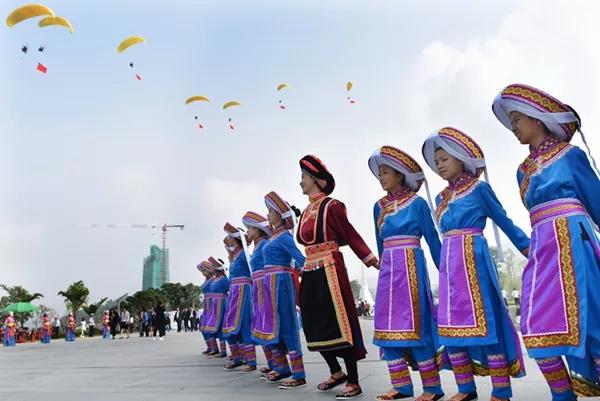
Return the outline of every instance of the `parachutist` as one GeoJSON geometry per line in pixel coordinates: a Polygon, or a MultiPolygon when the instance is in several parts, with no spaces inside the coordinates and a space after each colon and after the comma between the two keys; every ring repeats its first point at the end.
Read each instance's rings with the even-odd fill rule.
{"type": "Polygon", "coordinates": [[[38,50],[39,52],[43,52],[45,48],[44,46],[40,46],[38,50]]]}
{"type": "Polygon", "coordinates": [[[134,63],[132,62],[130,62],[129,65],[132,69],[134,67],[134,63]]]}
{"type": "Polygon", "coordinates": [[[28,48],[25,44],[23,47],[22,45],[21,52],[25,54],[28,52],[28,48]]]}

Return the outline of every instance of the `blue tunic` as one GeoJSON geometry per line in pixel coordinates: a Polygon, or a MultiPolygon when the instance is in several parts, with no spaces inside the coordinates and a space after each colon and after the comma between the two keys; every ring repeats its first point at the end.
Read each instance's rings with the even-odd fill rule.
{"type": "Polygon", "coordinates": [[[600,358],[600,293],[597,288],[600,283],[600,243],[594,230],[600,225],[600,180],[592,169],[584,152],[579,148],[549,137],[538,149],[533,151],[518,170],[517,177],[523,202],[530,212],[532,221],[532,242],[529,260],[523,275],[523,297],[521,325],[525,344],[531,357],[539,358],[566,355],[572,373],[573,389],[581,395],[600,396],[600,382],[591,357],[600,358]],[[577,390],[583,387],[587,388],[583,392],[577,390]]]}
{"type": "Polygon", "coordinates": [[[298,248],[290,231],[280,228],[275,230],[270,240],[262,249],[265,267],[267,274],[265,281],[268,290],[274,294],[273,298],[269,297],[270,305],[265,307],[276,311],[272,316],[272,324],[267,323],[265,327],[269,327],[271,332],[258,334],[255,332],[253,337],[256,342],[263,345],[281,344],[290,351],[301,352],[298,321],[296,311],[296,291],[292,275],[288,268],[293,267],[299,270],[303,267],[305,258],[298,248]],[[270,266],[287,268],[289,270],[273,273],[269,273],[270,266]]]}
{"type": "MultiPolygon", "coordinates": [[[[440,283],[438,313],[438,332],[441,344],[446,346],[449,354],[460,352],[464,346],[470,357],[476,373],[482,375],[490,374],[489,358],[495,359],[499,354],[505,356],[509,374],[514,377],[519,377],[525,374],[523,358],[519,339],[502,297],[498,275],[483,232],[488,218],[492,219],[520,251],[527,252],[530,241],[523,231],[515,225],[506,213],[489,184],[465,174],[436,197],[436,215],[440,229],[444,236],[440,259],[440,283]]],[[[508,386],[505,394],[511,393],[508,386]]]]}
{"type": "Polygon", "coordinates": [[[424,236],[434,262],[438,266],[441,244],[426,201],[413,192],[407,192],[397,196],[387,196],[374,204],[374,218],[377,244],[381,261],[375,306],[375,323],[374,344],[383,347],[399,347],[432,346],[437,350],[437,328],[433,314],[434,308],[431,295],[431,291],[424,253],[420,246],[420,238],[424,236]],[[416,280],[409,279],[414,276],[416,280]]]}
{"type": "Polygon", "coordinates": [[[252,298],[250,280],[251,275],[246,256],[244,251],[240,249],[235,254],[229,270],[230,289],[227,304],[227,309],[224,320],[223,327],[223,332],[229,342],[251,344],[251,332],[252,316],[253,312],[252,307],[252,298]],[[235,283],[241,279],[248,279],[248,283],[239,284],[235,283]]]}

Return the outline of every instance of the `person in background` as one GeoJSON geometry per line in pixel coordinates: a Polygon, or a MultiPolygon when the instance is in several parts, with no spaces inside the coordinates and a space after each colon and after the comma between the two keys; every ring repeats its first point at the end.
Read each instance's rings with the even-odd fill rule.
{"type": "Polygon", "coordinates": [[[60,320],[56,315],[53,320],[53,336],[55,339],[58,338],[61,324],[60,321],[60,320]]]}
{"type": "Polygon", "coordinates": [[[119,338],[122,339],[123,337],[123,333],[127,334],[127,338],[129,338],[129,334],[128,327],[130,318],[130,314],[128,310],[125,308],[123,308],[120,315],[120,334],[121,334],[119,338]]]}
{"type": "Polygon", "coordinates": [[[511,295],[516,306],[518,311],[520,310],[520,295],[519,291],[515,288],[513,288],[511,295]]]}
{"type": "Polygon", "coordinates": [[[3,339],[3,343],[4,347],[11,347],[16,345],[15,333],[16,331],[16,324],[14,318],[14,313],[11,311],[8,316],[5,320],[3,330],[4,334],[3,339]]]}
{"type": "Polygon", "coordinates": [[[166,320],[165,317],[165,310],[164,305],[158,304],[154,310],[154,314],[153,325],[155,334],[153,338],[153,341],[156,335],[156,332],[158,332],[160,341],[164,340],[166,320]]]}
{"type": "Polygon", "coordinates": [[[93,315],[89,317],[88,322],[88,326],[89,330],[88,331],[88,335],[90,338],[94,337],[95,327],[95,321],[93,315]]]}
{"type": "Polygon", "coordinates": [[[77,325],[74,317],[73,313],[69,313],[67,320],[65,336],[65,341],[70,342],[74,342],[75,340],[75,330],[77,325]]]}
{"type": "Polygon", "coordinates": [[[52,334],[52,329],[50,320],[47,313],[44,313],[43,316],[41,332],[41,342],[45,344],[51,343],[50,342],[50,341],[52,334]]]}
{"type": "Polygon", "coordinates": [[[84,337],[85,336],[86,328],[86,321],[84,317],[82,317],[80,323],[80,327],[81,331],[80,333],[80,337],[84,337]]]}
{"type": "Polygon", "coordinates": [[[111,309],[109,313],[110,328],[110,332],[111,338],[114,340],[116,338],[117,330],[119,323],[120,319],[118,313],[115,309],[111,309]]]}

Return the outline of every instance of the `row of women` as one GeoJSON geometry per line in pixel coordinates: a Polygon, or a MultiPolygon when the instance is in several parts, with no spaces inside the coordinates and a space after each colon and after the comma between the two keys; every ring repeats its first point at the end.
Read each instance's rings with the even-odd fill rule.
{"type": "MultiPolygon", "coordinates": [[[[10,312],[4,322],[3,329],[3,346],[8,347],[16,346],[16,324],[13,312],[10,312]]],[[[48,344],[51,342],[52,334],[52,325],[49,317],[47,313],[42,314],[42,321],[40,331],[40,342],[44,344],[48,344]]],[[[76,334],[75,332],[77,325],[73,313],[69,313],[66,320],[65,335],[65,341],[70,342],[74,342],[76,338],[76,334]]],[[[110,339],[110,332],[108,320],[108,311],[105,311],[103,318],[103,339],[110,339]]]]}
{"type": "Polygon", "coordinates": [[[488,219],[492,220],[498,247],[498,226],[528,261],[522,277],[522,339],[530,357],[535,359],[548,384],[554,401],[569,401],[581,396],[600,396],[600,321],[600,293],[593,290],[600,282],[600,244],[596,233],[600,220],[600,181],[584,151],[569,143],[577,130],[581,133],[581,119],[572,107],[533,87],[515,84],[507,86],[493,101],[493,113],[530,152],[518,169],[517,178],[521,198],[531,217],[531,239],[510,220],[489,183],[483,151],[473,138],[453,127],[441,128],[426,139],[421,150],[427,166],[449,183],[431,205],[417,194],[426,177],[416,160],[398,148],[385,145],[374,152],[367,163],[387,194],[374,204],[374,218],[379,258],[375,257],[347,219],[345,205],[329,196],[336,185],[333,176],[317,157],[310,155],[300,159],[302,192],[309,197],[309,204],[300,217],[295,238],[305,247],[306,260],[293,240],[295,209],[273,191],[265,196],[268,218],[249,211],[243,218],[247,233],[227,223],[225,243],[230,257],[229,280],[225,277],[223,264],[213,258],[200,265],[208,279],[204,286],[207,302],[202,325],[211,354],[219,354],[215,338],[228,340],[234,357],[226,369],[242,368],[242,373],[256,370],[255,344],[262,345],[269,367],[261,369],[269,382],[280,382],[279,388],[293,388],[306,384],[295,304],[299,304],[308,350],[320,352],[330,368],[331,376],[317,387],[323,392],[345,383],[346,387],[335,397],[342,400],[361,395],[356,364],[366,354],[340,246],[348,245],[365,265],[380,268],[375,307],[374,339],[388,365],[393,389],[377,397],[381,401],[415,397],[408,367],[419,372],[423,388],[419,401],[443,399],[439,370],[452,369],[459,390],[450,401],[466,401],[478,399],[474,375],[491,376],[492,401],[512,398],[511,379],[526,375],[520,341],[503,301],[498,276],[483,230],[488,219]],[[424,237],[439,274],[439,305],[434,307],[425,257],[419,242],[424,237]],[[347,373],[343,372],[336,358],[344,359],[347,373]],[[251,257],[247,249],[247,240],[255,245],[251,257]]]}

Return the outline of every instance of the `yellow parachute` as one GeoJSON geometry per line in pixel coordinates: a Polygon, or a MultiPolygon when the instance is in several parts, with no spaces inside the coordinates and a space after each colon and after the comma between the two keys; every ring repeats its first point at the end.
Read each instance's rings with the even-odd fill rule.
{"type": "Polygon", "coordinates": [[[282,83],[277,86],[277,91],[280,91],[284,89],[289,88],[288,84],[284,83],[282,83]]]}
{"type": "Polygon", "coordinates": [[[11,27],[25,20],[36,17],[43,16],[55,16],[54,12],[48,7],[44,5],[40,4],[30,4],[18,8],[12,11],[8,16],[6,20],[6,26],[11,27]]]}
{"type": "Polygon", "coordinates": [[[74,29],[70,22],[70,21],[63,17],[55,16],[49,16],[40,20],[38,24],[40,28],[50,26],[62,26],[68,29],[70,33],[73,33],[74,29]]]}
{"type": "Polygon", "coordinates": [[[194,102],[202,101],[206,102],[210,102],[210,100],[208,97],[199,95],[197,96],[192,96],[186,99],[185,104],[187,105],[194,102]]]}
{"type": "Polygon", "coordinates": [[[141,36],[132,36],[125,38],[119,45],[117,49],[118,53],[122,53],[130,47],[137,44],[146,42],[146,40],[141,36]]]}
{"type": "Polygon", "coordinates": [[[237,101],[228,101],[222,106],[223,110],[225,110],[233,106],[241,106],[241,103],[237,101]]]}
{"type": "Polygon", "coordinates": [[[353,88],[353,82],[349,81],[348,81],[346,85],[346,90],[349,91],[353,88]]]}

